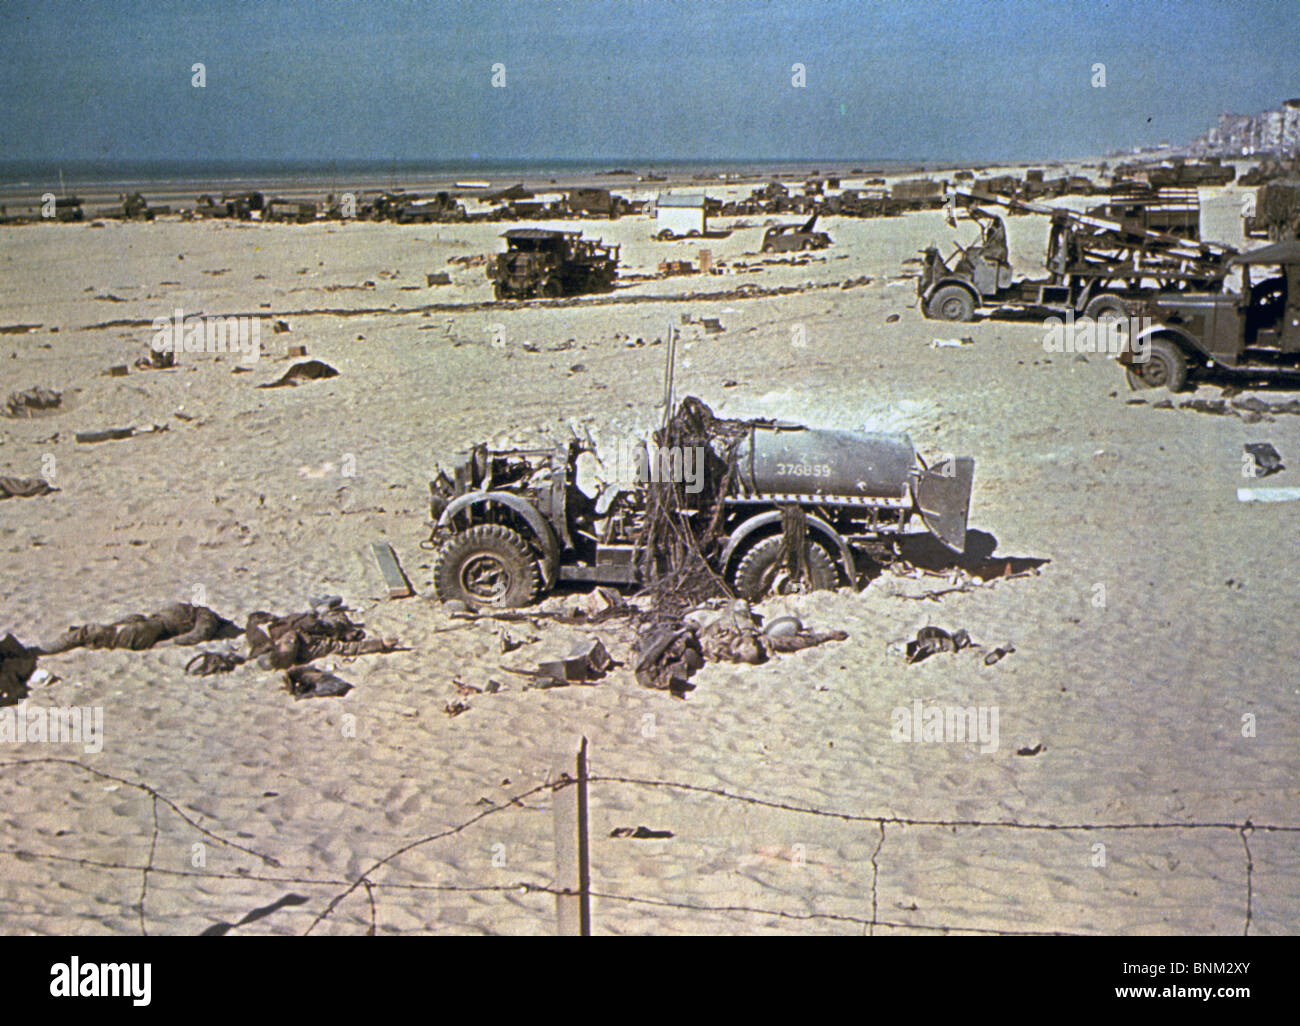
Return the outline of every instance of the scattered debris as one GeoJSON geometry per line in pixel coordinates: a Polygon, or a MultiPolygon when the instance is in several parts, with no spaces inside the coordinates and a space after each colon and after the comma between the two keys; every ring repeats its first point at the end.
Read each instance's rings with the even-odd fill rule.
{"type": "Polygon", "coordinates": [[[1015,647],[1009,644],[995,649],[984,656],[984,665],[992,665],[998,662],[1008,654],[1015,652],[1015,647]]]}
{"type": "Polygon", "coordinates": [[[1255,471],[1252,476],[1261,477],[1266,477],[1285,469],[1280,455],[1274,446],[1269,443],[1245,443],[1244,448],[1245,452],[1252,457],[1255,471]]]}
{"type": "Polygon", "coordinates": [[[31,648],[22,644],[11,634],[6,634],[0,641],[0,706],[14,705],[28,698],[28,681],[36,671],[37,656],[42,653],[39,648],[31,648]]]}
{"type": "Polygon", "coordinates": [[[414,590],[399,564],[391,545],[381,542],[374,542],[371,547],[376,561],[387,586],[389,598],[395,599],[409,597],[414,594],[414,590]]]}
{"type": "Polygon", "coordinates": [[[538,664],[538,672],[550,677],[559,684],[594,682],[602,678],[608,670],[618,665],[610,656],[600,640],[592,640],[575,647],[569,656],[556,660],[545,661],[538,664]]]}
{"type": "MultiPolygon", "coordinates": [[[[175,367],[175,351],[170,349],[162,350],[156,349],[151,346],[147,354],[136,360],[134,366],[140,370],[163,369],[175,367]]],[[[110,367],[110,371],[115,370],[110,367]]]]}
{"type": "Polygon", "coordinates": [[[639,656],[635,669],[635,676],[639,684],[653,689],[669,691],[675,698],[684,698],[686,693],[696,688],[688,679],[705,664],[700,643],[694,630],[689,628],[674,630],[664,628],[648,634],[642,638],[639,656]]]}
{"type": "Polygon", "coordinates": [[[61,406],[62,393],[38,386],[23,392],[10,393],[6,403],[5,415],[12,418],[32,417],[35,411],[48,411],[61,406]]]}
{"type": "Polygon", "coordinates": [[[970,337],[944,339],[934,338],[930,344],[930,348],[934,349],[943,348],[959,348],[966,345],[970,345],[974,343],[974,339],[970,337]]]}
{"type": "Polygon", "coordinates": [[[230,649],[220,649],[201,652],[190,660],[185,667],[185,673],[189,675],[199,675],[204,676],[229,672],[246,661],[244,657],[230,649]]]}
{"type": "Polygon", "coordinates": [[[450,285],[452,282],[449,272],[444,271],[426,274],[426,287],[431,287],[437,285],[450,285]]]}
{"type": "Polygon", "coordinates": [[[1041,742],[1031,747],[1025,746],[1017,749],[1016,756],[1030,757],[1038,755],[1045,750],[1045,746],[1041,742]]]}
{"type": "Polygon", "coordinates": [[[352,685],[331,673],[308,666],[298,666],[287,671],[284,675],[286,688],[296,700],[305,698],[322,697],[341,697],[352,689],[352,685]]]}
{"type": "Polygon", "coordinates": [[[1285,487],[1281,488],[1238,488],[1237,493],[1238,500],[1242,502],[1280,502],[1300,500],[1300,487],[1285,487]]]}
{"type": "Polygon", "coordinates": [[[98,431],[80,432],[74,434],[75,441],[79,443],[94,443],[111,440],[119,440],[147,434],[161,433],[168,430],[168,426],[155,424],[98,431]]]}
{"type": "Polygon", "coordinates": [[[58,491],[42,478],[30,478],[0,477],[0,500],[15,497],[35,497],[58,491]]]}
{"type": "Polygon", "coordinates": [[[672,831],[664,830],[655,830],[642,825],[635,827],[617,827],[609,833],[611,838],[645,839],[669,839],[675,836],[672,831]]]}
{"type": "Polygon", "coordinates": [[[915,639],[906,645],[906,663],[911,664],[918,663],[938,652],[955,652],[973,645],[967,630],[961,629],[951,634],[942,628],[932,626],[920,628],[915,639]]]}
{"type": "Polygon", "coordinates": [[[319,360],[312,359],[292,365],[280,378],[275,381],[258,385],[257,388],[269,388],[289,386],[296,386],[299,381],[325,379],[338,377],[339,371],[319,360]]]}

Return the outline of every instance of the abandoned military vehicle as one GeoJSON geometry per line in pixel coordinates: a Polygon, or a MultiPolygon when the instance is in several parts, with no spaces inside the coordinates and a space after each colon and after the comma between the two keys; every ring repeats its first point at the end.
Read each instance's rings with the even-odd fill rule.
{"type": "Polygon", "coordinates": [[[871,559],[888,559],[914,519],[953,552],[963,551],[974,465],[970,458],[953,458],[929,469],[906,436],[814,429],[771,421],[717,421],[699,400],[687,398],[681,408],[708,415],[695,421],[721,426],[690,453],[661,447],[662,431],[652,442],[636,444],[636,476],[631,488],[606,488],[591,497],[577,486],[578,460],[594,447],[576,440],[554,449],[492,451],[479,444],[450,478],[442,471],[431,485],[433,581],[440,600],[458,599],[471,607],[527,605],[562,581],[644,586],[654,574],[656,553],[647,553],[648,523],[666,488],[674,490],[673,534],[684,524],[705,561],[737,594],[755,600],[767,594],[855,585],[871,559]],[[792,557],[787,524],[799,520],[797,559],[792,557]]]}
{"type": "Polygon", "coordinates": [[[1181,390],[1191,377],[1213,370],[1232,376],[1256,378],[1300,378],[1300,239],[1278,243],[1235,256],[1228,266],[1241,268],[1241,291],[1161,293],[1142,310],[1154,322],[1125,344],[1118,357],[1133,388],[1167,387],[1171,392],[1181,390]]]}
{"type": "Polygon", "coordinates": [[[509,230],[502,235],[507,244],[506,252],[498,254],[486,267],[487,277],[493,281],[495,298],[500,299],[524,299],[538,297],[556,297],[611,289],[617,274],[620,247],[603,245],[600,241],[581,238],[581,233],[542,229],[522,228],[509,230]]]}
{"type": "Polygon", "coordinates": [[[830,236],[824,232],[813,231],[820,212],[815,212],[810,219],[801,225],[791,224],[774,225],[765,231],[761,247],[761,252],[792,252],[828,248],[832,243],[830,236]]]}

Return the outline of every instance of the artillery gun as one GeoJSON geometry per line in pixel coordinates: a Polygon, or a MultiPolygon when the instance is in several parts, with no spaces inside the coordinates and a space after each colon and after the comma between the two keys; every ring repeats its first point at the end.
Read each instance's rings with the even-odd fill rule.
{"type": "Polygon", "coordinates": [[[1133,305],[1160,293],[1183,291],[1220,291],[1233,248],[1141,228],[1130,222],[1039,205],[959,187],[953,193],[965,200],[977,217],[999,226],[1001,220],[978,205],[996,204],[1012,212],[1040,214],[1051,219],[1045,261],[1048,277],[1036,279],[1015,279],[1003,243],[998,253],[991,255],[987,227],[979,244],[961,247],[946,261],[934,245],[923,251],[922,271],[918,281],[918,297],[924,315],[939,320],[970,321],[980,307],[1005,307],[1074,314],[1101,320],[1129,317],[1133,305]]]}

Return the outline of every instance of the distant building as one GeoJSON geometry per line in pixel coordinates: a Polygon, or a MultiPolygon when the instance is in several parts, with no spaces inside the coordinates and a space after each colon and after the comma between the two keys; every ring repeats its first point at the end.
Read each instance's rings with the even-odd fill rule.
{"type": "Polygon", "coordinates": [[[693,235],[703,235],[706,229],[706,200],[703,194],[661,194],[655,203],[656,221],[656,236],[683,237],[693,235]]]}
{"type": "Polygon", "coordinates": [[[1263,153],[1275,153],[1286,156],[1300,153],[1300,99],[1289,99],[1281,104],[1280,108],[1254,115],[1221,114],[1215,126],[1192,143],[1191,149],[1193,153],[1231,157],[1246,156],[1263,153]]]}

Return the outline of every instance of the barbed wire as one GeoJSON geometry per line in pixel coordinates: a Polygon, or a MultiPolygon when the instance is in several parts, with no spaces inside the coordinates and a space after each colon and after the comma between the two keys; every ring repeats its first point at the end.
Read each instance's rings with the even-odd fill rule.
{"type": "MultiPolygon", "coordinates": [[[[532,879],[502,884],[388,883],[372,879],[374,873],[410,851],[460,833],[494,815],[514,809],[535,808],[523,804],[525,799],[546,792],[557,793],[578,783],[566,774],[529,788],[458,823],[402,843],[354,878],[253,873],[177,870],[155,865],[160,834],[159,805],[173,811],[183,823],[212,841],[254,856],[273,869],[283,868],[278,859],[228,838],[197,822],[174,801],[149,784],[102,771],[77,760],[57,756],[0,762],[0,771],[49,764],[66,766],[138,791],[151,798],[152,829],[148,856],[143,865],[18,847],[0,847],[0,856],[70,863],[89,868],[138,873],[142,882],[136,908],[141,934],[147,936],[146,909],[150,875],[338,888],[302,933],[309,934],[360,888],[366,893],[370,936],[376,934],[378,918],[376,891],[438,892],[472,894],[509,893],[572,896],[575,892],[532,879]]],[[[1016,820],[938,819],[834,810],[680,781],[610,775],[590,775],[588,784],[602,783],[693,793],[774,811],[877,826],[880,835],[871,854],[871,917],[818,911],[802,912],[739,904],[715,905],[590,890],[589,897],[622,904],[697,912],[758,915],[791,922],[827,921],[862,926],[866,935],[874,935],[876,928],[1004,936],[1056,936],[1070,931],[1021,930],[885,920],[879,917],[879,861],[889,826],[1023,830],[1032,831],[1227,830],[1237,832],[1244,848],[1246,884],[1244,934],[1248,936],[1253,917],[1253,859],[1248,837],[1254,832],[1300,833],[1300,825],[1218,821],[1164,821],[1089,823],[1020,822],[1016,820]]],[[[262,917],[252,912],[237,924],[217,923],[226,930],[262,917]]]]}

